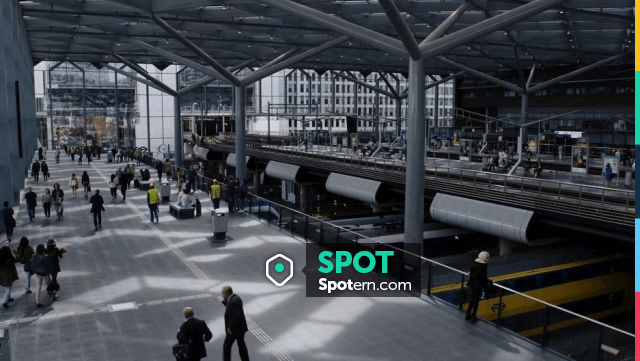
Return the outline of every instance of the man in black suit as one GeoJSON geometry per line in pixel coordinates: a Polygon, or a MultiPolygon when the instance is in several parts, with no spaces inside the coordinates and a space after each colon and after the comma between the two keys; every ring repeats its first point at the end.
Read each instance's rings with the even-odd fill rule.
{"type": "Polygon", "coordinates": [[[230,361],[231,357],[231,348],[236,339],[238,344],[240,357],[242,361],[249,361],[248,350],[244,338],[245,333],[248,331],[246,319],[243,310],[242,301],[239,296],[234,294],[232,288],[229,286],[224,286],[221,293],[223,299],[222,303],[226,306],[225,317],[225,327],[226,335],[223,346],[223,361],[230,361]]]}
{"type": "Polygon", "coordinates": [[[180,326],[177,337],[179,343],[188,345],[188,349],[187,356],[189,361],[198,361],[207,356],[206,350],[204,342],[208,342],[213,336],[205,321],[195,318],[193,310],[191,307],[185,307],[183,311],[186,321],[180,326]]]}

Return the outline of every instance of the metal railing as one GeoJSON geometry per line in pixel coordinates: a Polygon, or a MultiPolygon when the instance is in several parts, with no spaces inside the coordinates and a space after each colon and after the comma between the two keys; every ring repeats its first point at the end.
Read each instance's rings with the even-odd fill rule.
{"type": "MultiPolygon", "coordinates": [[[[570,310],[539,299],[497,283],[493,286],[500,290],[498,305],[502,305],[505,297],[509,296],[535,303],[536,326],[531,337],[526,338],[541,347],[571,359],[586,361],[624,360],[626,356],[634,354],[635,337],[633,333],[612,326],[570,310]],[[573,326],[582,324],[578,344],[575,338],[577,334],[571,329],[561,328],[568,325],[573,326]]],[[[447,303],[462,310],[466,294],[465,284],[469,273],[389,244],[383,244],[357,232],[260,197],[250,194],[243,206],[243,211],[263,220],[294,237],[300,238],[306,242],[319,243],[343,243],[348,242],[374,244],[387,247],[403,253],[405,264],[418,264],[422,274],[420,288],[423,294],[433,297],[432,291],[435,286],[435,279],[459,279],[453,283],[459,284],[460,302],[456,304],[447,303]]],[[[495,326],[518,332],[510,323],[505,321],[502,307],[495,307],[495,326]]],[[[399,267],[404,270],[404,264],[399,267]]]]}
{"type": "MultiPolygon", "coordinates": [[[[502,191],[517,191],[529,197],[560,199],[564,197],[578,200],[579,204],[583,204],[604,209],[610,208],[614,210],[622,211],[630,215],[635,214],[635,190],[618,189],[580,183],[581,176],[576,175],[574,183],[559,180],[528,177],[517,175],[510,175],[463,168],[451,167],[449,162],[446,166],[439,166],[434,157],[432,163],[429,159],[425,164],[425,178],[431,177],[435,179],[446,178],[450,180],[458,180],[459,185],[485,186],[490,189],[500,186],[502,191]]],[[[407,163],[401,160],[373,158],[343,153],[336,147],[321,148],[313,146],[307,148],[296,145],[254,143],[247,143],[247,149],[277,152],[287,154],[298,155],[325,161],[331,161],[351,165],[356,165],[375,170],[404,172],[407,163]]]]}

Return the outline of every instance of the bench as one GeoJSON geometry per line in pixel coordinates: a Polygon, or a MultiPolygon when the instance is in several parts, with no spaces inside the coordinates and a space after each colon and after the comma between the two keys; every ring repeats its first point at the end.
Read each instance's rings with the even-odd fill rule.
{"type": "Polygon", "coordinates": [[[176,203],[173,202],[169,204],[169,210],[171,215],[178,219],[187,218],[193,218],[195,210],[194,207],[185,207],[181,206],[176,203]]]}

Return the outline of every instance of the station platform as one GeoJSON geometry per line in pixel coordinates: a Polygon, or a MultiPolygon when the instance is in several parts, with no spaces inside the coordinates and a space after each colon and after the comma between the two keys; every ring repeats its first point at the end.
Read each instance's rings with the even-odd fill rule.
{"type": "MultiPolygon", "coordinates": [[[[211,232],[210,203],[206,194],[196,193],[203,206],[203,216],[179,220],[170,215],[168,203],[160,204],[160,223],[150,224],[145,192],[130,188],[123,203],[121,193],[112,203],[107,183],[109,175],[125,165],[96,159],[90,165],[79,166],[63,153],[57,165],[51,151],[47,153],[51,177],[46,183],[27,179],[25,183],[41,196],[44,188],[58,181],[65,192],[65,210],[63,220],[46,220],[39,201],[34,224],[29,222],[24,202],[15,207],[17,223],[11,247],[17,247],[20,237],[27,236],[33,247],[55,236],[58,246],[68,250],[61,261],[60,298],[54,302],[45,297],[45,306],[37,309],[33,294],[24,293],[22,265],[17,265],[21,279],[14,282],[10,309],[0,309],[0,328],[7,330],[12,360],[31,361],[173,360],[170,347],[176,342],[176,331],[183,321],[182,308],[191,305],[197,317],[205,320],[215,336],[207,345],[208,360],[221,360],[224,335],[224,306],[220,303],[219,294],[223,285],[230,285],[243,300],[249,326],[246,340],[251,360],[364,360],[533,361],[564,359],[489,323],[481,322],[474,324],[464,321],[464,314],[432,298],[306,298],[305,277],[301,271],[305,264],[305,248],[302,242],[244,213],[230,213],[226,241],[215,240],[211,232]],[[80,190],[74,200],[67,185],[72,171],[79,177],[85,169],[89,174],[93,190],[100,189],[105,202],[101,231],[94,231],[89,203],[80,190]],[[286,285],[278,288],[265,277],[265,261],[280,252],[294,261],[294,276],[286,285]]],[[[235,345],[231,359],[240,360],[235,345]]],[[[170,200],[175,201],[177,195],[173,186],[170,200]]]]}

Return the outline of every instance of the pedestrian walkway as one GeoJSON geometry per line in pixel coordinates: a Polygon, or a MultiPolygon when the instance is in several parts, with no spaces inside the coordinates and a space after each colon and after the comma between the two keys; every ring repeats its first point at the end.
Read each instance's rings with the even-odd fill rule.
{"type": "MultiPolygon", "coordinates": [[[[14,282],[12,307],[0,310],[0,327],[8,330],[11,360],[82,361],[118,360],[123,361],[172,360],[171,347],[176,341],[176,330],[183,321],[182,308],[192,306],[196,317],[206,320],[215,336],[207,345],[208,360],[222,360],[222,343],[224,339],[224,309],[218,296],[223,285],[230,285],[243,300],[250,328],[246,338],[251,360],[449,360],[500,361],[559,360],[562,359],[488,323],[480,322],[474,325],[464,321],[464,314],[431,298],[305,298],[305,277],[301,271],[305,264],[305,248],[301,242],[243,213],[230,215],[226,241],[214,241],[211,231],[210,202],[206,194],[196,193],[203,205],[203,216],[179,221],[169,214],[167,202],[160,205],[160,223],[150,224],[145,192],[130,188],[124,203],[121,196],[113,203],[108,192],[107,177],[123,164],[107,163],[105,158],[80,167],[63,154],[60,165],[50,160],[51,179],[47,183],[26,181],[40,196],[45,188],[58,181],[66,193],[63,220],[46,221],[39,201],[34,224],[30,224],[24,202],[17,208],[17,224],[14,240],[26,235],[34,247],[51,236],[56,238],[58,246],[68,250],[61,261],[60,298],[56,301],[46,300],[44,308],[36,308],[33,294],[24,294],[23,279],[14,282]],[[68,180],[71,173],[81,174],[83,170],[88,170],[93,190],[100,189],[105,199],[102,230],[94,231],[89,202],[80,194],[74,200],[70,195],[68,180]],[[277,287],[265,278],[265,261],[280,252],[294,261],[294,276],[285,286],[277,287]]],[[[233,347],[232,359],[239,360],[237,347],[233,347]]],[[[51,150],[47,155],[49,160],[54,158],[51,150]]],[[[177,199],[174,188],[171,200],[177,199]]]]}

